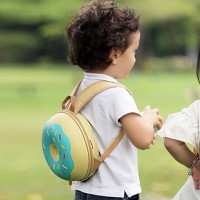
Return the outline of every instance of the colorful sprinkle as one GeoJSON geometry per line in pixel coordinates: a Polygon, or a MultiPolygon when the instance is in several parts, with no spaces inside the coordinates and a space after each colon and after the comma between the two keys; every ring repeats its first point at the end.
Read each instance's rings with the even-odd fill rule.
{"type": "Polygon", "coordinates": [[[59,140],[62,140],[62,138],[60,134],[59,135],[59,140]]]}
{"type": "Polygon", "coordinates": [[[57,129],[54,133],[54,135],[55,137],[57,133],[57,129]]]}
{"type": "Polygon", "coordinates": [[[56,143],[55,138],[53,138],[54,143],[56,143]]]}
{"type": "Polygon", "coordinates": [[[46,149],[44,144],[43,143],[43,148],[46,149]]]}
{"type": "Polygon", "coordinates": [[[61,144],[61,146],[64,150],[65,148],[65,146],[61,144]]]}
{"type": "Polygon", "coordinates": [[[47,129],[47,134],[49,137],[49,133],[47,129]]]}
{"type": "Polygon", "coordinates": [[[68,169],[65,165],[61,165],[64,167],[62,168],[68,169]]]}
{"type": "Polygon", "coordinates": [[[64,154],[63,159],[65,159],[66,158],[66,154],[64,154]]]}
{"type": "Polygon", "coordinates": [[[52,130],[52,126],[50,126],[50,130],[52,130]]]}

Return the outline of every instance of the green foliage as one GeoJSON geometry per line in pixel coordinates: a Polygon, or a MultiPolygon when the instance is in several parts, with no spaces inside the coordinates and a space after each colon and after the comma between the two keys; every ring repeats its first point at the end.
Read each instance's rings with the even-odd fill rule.
{"type": "Polygon", "coordinates": [[[189,18],[178,18],[174,19],[170,19],[167,21],[159,23],[155,25],[152,25],[149,31],[149,34],[151,34],[152,40],[152,48],[156,50],[153,51],[158,55],[164,55],[168,54],[175,55],[181,54],[184,55],[190,47],[194,47],[193,48],[197,46],[198,38],[198,31],[195,25],[194,21],[189,18]]]}
{"type": "MultiPolygon", "coordinates": [[[[0,15],[2,21],[7,23],[12,22],[25,24],[47,22],[41,26],[45,34],[50,35],[60,34],[63,30],[65,26],[70,19],[77,11],[82,3],[87,1],[81,0],[61,0],[57,1],[51,0],[17,0],[13,1],[1,0],[0,15]],[[55,29],[53,33],[51,30],[52,28],[55,29]],[[51,24],[47,26],[47,24],[51,24]]],[[[136,11],[141,16],[144,26],[148,26],[155,23],[182,18],[189,18],[194,21],[199,21],[199,14],[200,2],[197,0],[177,0],[175,1],[171,0],[163,2],[159,0],[146,0],[142,1],[138,0],[133,1],[131,0],[122,1],[118,0],[119,3],[133,7],[136,11]]]]}
{"type": "MultiPolygon", "coordinates": [[[[55,58],[53,53],[48,51],[45,47],[55,45],[54,41],[61,41],[65,32],[66,27],[69,22],[76,13],[82,3],[86,2],[86,0],[60,0],[56,1],[52,0],[14,0],[16,1],[1,0],[0,13],[0,24],[1,35],[8,33],[6,39],[3,35],[3,47],[0,45],[0,53],[1,61],[7,61],[4,57],[4,53],[12,60],[21,61],[26,61],[25,58],[29,52],[29,60],[33,61],[44,60],[43,57],[45,57],[49,60],[61,60],[56,54],[55,58]],[[20,40],[22,46],[27,46],[23,49],[28,49],[27,53],[20,47],[18,53],[14,49],[18,48],[19,42],[20,40]],[[6,45],[10,46],[12,43],[12,49],[5,48],[6,45]],[[23,41],[22,39],[22,35],[26,35],[23,41]],[[36,54],[39,58],[34,58],[36,54]]],[[[159,0],[134,0],[117,0],[118,3],[134,8],[137,14],[141,15],[142,23],[142,40],[143,46],[141,49],[142,54],[146,55],[153,54],[160,56],[171,54],[182,54],[186,52],[188,48],[195,48],[199,34],[200,20],[199,16],[200,2],[199,0],[175,0],[169,0],[164,2],[159,0]]],[[[55,51],[63,51],[66,47],[66,43],[59,43],[55,51]]],[[[62,61],[66,59],[63,56],[62,61]]]]}
{"type": "Polygon", "coordinates": [[[36,24],[40,24],[41,22],[40,29],[41,33],[50,36],[60,35],[64,30],[67,23],[72,16],[77,10],[83,1],[79,0],[72,1],[68,0],[61,0],[57,1],[51,0],[19,0],[13,1],[1,0],[0,13],[1,21],[6,24],[13,24],[13,23],[25,25],[36,24]],[[54,31],[51,30],[54,29],[54,31]]]}
{"type": "Polygon", "coordinates": [[[169,0],[164,2],[159,0],[142,0],[144,1],[137,0],[133,1],[129,0],[127,0],[127,4],[133,7],[139,15],[141,15],[143,23],[145,23],[144,27],[145,26],[151,25],[155,23],[160,22],[171,20],[175,20],[177,18],[190,18],[194,20],[198,19],[198,18],[200,3],[198,0],[190,0],[192,1],[184,0],[175,0],[177,1],[169,0]]]}
{"type": "Polygon", "coordinates": [[[0,49],[1,51],[0,56],[0,60],[8,61],[9,62],[14,61],[18,61],[23,60],[28,61],[30,57],[39,46],[40,48],[40,38],[32,33],[29,33],[21,31],[7,31],[9,30],[0,32],[0,42],[1,46],[0,49]]]}

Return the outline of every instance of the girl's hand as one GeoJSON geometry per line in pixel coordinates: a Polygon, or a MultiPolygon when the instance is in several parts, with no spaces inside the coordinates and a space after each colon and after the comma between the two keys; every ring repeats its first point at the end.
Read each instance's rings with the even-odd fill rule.
{"type": "Polygon", "coordinates": [[[192,169],[192,176],[194,183],[195,189],[199,190],[200,188],[200,161],[196,163],[192,169]]]}

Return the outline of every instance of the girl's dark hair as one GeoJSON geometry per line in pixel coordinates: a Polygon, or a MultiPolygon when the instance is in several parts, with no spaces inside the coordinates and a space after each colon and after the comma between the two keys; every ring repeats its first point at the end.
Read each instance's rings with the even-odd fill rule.
{"type": "Polygon", "coordinates": [[[199,46],[199,50],[197,64],[196,73],[199,84],[200,82],[200,48],[199,46]]]}
{"type": "Polygon", "coordinates": [[[79,13],[77,15],[71,22],[66,29],[68,42],[68,53],[69,59],[72,63],[72,64],[80,66],[84,71],[90,71],[94,69],[104,69],[110,65],[112,61],[109,57],[111,50],[114,48],[120,50],[123,54],[129,45],[130,34],[139,30],[139,16],[136,16],[134,10],[126,7],[121,7],[116,4],[114,0],[93,0],[81,6],[79,13]]]}

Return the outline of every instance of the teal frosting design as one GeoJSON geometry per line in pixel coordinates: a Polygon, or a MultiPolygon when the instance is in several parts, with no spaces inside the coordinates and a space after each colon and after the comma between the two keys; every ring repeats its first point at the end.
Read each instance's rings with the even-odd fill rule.
{"type": "Polygon", "coordinates": [[[49,166],[53,172],[55,174],[59,177],[66,180],[70,180],[71,176],[71,173],[74,167],[74,163],[72,158],[70,154],[71,145],[69,139],[65,133],[63,132],[62,128],[59,124],[47,123],[46,123],[43,130],[42,136],[42,140],[43,152],[46,160],[49,166]],[[50,144],[54,144],[57,148],[59,156],[59,160],[54,160],[50,152],[50,144]]]}

